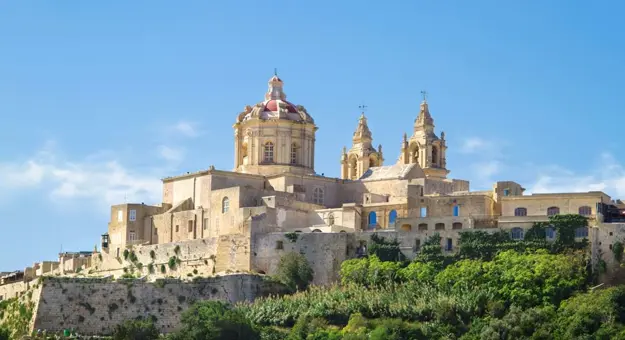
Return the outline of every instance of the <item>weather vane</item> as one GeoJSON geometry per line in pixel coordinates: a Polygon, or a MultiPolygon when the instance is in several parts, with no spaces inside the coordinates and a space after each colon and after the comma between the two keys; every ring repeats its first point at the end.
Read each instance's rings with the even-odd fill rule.
{"type": "Polygon", "coordinates": [[[276,77],[278,73],[277,72],[277,68],[274,68],[274,74],[276,77]]]}
{"type": "Polygon", "coordinates": [[[364,113],[366,111],[367,107],[364,103],[360,105],[359,104],[359,109],[364,113]]]}
{"type": "Polygon", "coordinates": [[[427,92],[424,90],[421,91],[421,92],[423,99],[423,101],[426,101],[427,97],[427,92]]]}

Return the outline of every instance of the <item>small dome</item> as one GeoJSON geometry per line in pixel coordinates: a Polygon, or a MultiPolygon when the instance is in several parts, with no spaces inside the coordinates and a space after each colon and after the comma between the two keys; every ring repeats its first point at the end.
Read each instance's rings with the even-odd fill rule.
{"type": "Polygon", "coordinates": [[[265,102],[264,107],[264,111],[267,111],[278,112],[279,107],[280,103],[284,103],[289,113],[296,113],[298,112],[294,104],[291,103],[287,101],[279,100],[270,100],[265,102]]]}
{"type": "Polygon", "coordinates": [[[289,120],[299,122],[314,123],[313,119],[306,111],[303,106],[297,106],[286,100],[286,95],[283,91],[283,81],[275,74],[268,82],[269,87],[264,101],[257,104],[254,108],[246,107],[246,110],[239,115],[238,120],[240,122],[256,118],[263,120],[289,120]]]}

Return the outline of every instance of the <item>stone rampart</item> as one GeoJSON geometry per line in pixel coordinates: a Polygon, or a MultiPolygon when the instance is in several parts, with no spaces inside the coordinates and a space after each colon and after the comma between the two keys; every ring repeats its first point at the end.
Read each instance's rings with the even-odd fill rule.
{"type": "Polygon", "coordinates": [[[282,293],[284,289],[281,285],[268,280],[263,276],[243,274],[235,274],[217,277],[198,279],[191,282],[182,282],[178,280],[164,279],[151,283],[138,280],[122,280],[112,281],[107,279],[87,278],[61,278],[47,277],[42,282],[38,305],[34,312],[32,329],[36,330],[41,329],[50,332],[59,332],[65,329],[75,329],[79,334],[92,335],[102,335],[111,334],[116,326],[127,320],[139,317],[148,317],[153,318],[158,329],[163,333],[173,332],[180,324],[181,314],[195,302],[201,300],[219,300],[232,302],[251,301],[258,297],[282,293]]]}

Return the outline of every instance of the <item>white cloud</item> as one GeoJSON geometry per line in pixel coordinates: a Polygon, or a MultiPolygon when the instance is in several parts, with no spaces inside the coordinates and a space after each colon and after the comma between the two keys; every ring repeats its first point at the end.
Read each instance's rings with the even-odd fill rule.
{"type": "Polygon", "coordinates": [[[490,160],[474,163],[472,166],[474,172],[480,179],[485,180],[489,180],[495,175],[499,174],[502,169],[502,165],[500,161],[496,160],[490,160]]]}
{"type": "Polygon", "coordinates": [[[602,191],[616,198],[621,198],[625,197],[625,169],[610,153],[604,153],[599,158],[594,169],[586,173],[578,173],[556,166],[552,166],[536,171],[536,180],[527,187],[529,193],[581,192],[596,191],[602,191]]]}
{"type": "Polygon", "coordinates": [[[486,148],[490,145],[488,142],[481,138],[477,137],[470,137],[465,140],[462,145],[460,150],[464,153],[473,153],[477,152],[486,148]]]}
{"type": "Polygon", "coordinates": [[[100,204],[112,205],[121,203],[125,201],[153,203],[160,202],[162,185],[158,176],[159,169],[153,169],[146,172],[135,172],[123,166],[116,159],[100,160],[96,157],[91,157],[78,161],[70,161],[62,159],[52,149],[46,148],[26,160],[11,162],[0,162],[0,186],[4,194],[17,195],[25,189],[43,189],[52,201],[65,200],[93,200],[100,204]]]}
{"type": "Polygon", "coordinates": [[[171,162],[177,163],[183,160],[185,153],[184,149],[176,148],[169,147],[164,145],[162,145],[158,147],[158,152],[160,157],[165,160],[171,162]]]}
{"type": "Polygon", "coordinates": [[[173,126],[173,130],[178,133],[180,133],[187,137],[196,137],[199,135],[199,131],[197,125],[197,124],[189,122],[183,121],[182,121],[173,126]]]}

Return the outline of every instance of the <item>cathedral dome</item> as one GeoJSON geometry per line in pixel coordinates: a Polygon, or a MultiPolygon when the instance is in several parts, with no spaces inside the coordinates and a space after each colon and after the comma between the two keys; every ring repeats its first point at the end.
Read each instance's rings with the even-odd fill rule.
{"type": "Polygon", "coordinates": [[[303,123],[314,123],[314,121],[303,106],[296,105],[286,100],[286,95],[283,90],[283,81],[275,74],[268,82],[269,87],[264,100],[253,107],[247,105],[245,109],[238,117],[238,122],[244,122],[251,119],[270,120],[286,120],[303,123]]]}

